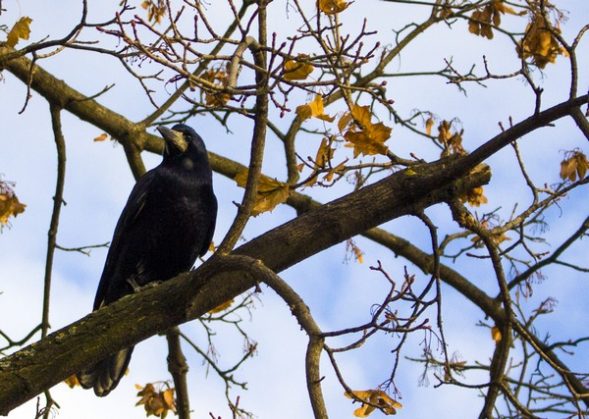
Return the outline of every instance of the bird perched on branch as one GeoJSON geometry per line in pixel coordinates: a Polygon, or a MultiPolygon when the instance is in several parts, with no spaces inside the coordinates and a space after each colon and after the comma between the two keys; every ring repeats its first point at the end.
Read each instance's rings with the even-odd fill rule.
{"type": "MultiPolygon", "coordinates": [[[[158,128],[166,143],[161,164],[148,172],[137,181],[122,212],[117,224],[97,291],[93,309],[97,310],[154,281],[164,281],[191,269],[197,257],[205,254],[211,242],[216,222],[217,204],[212,185],[212,174],[203,140],[192,128],[179,123],[171,129],[163,127],[158,128]]],[[[79,381],[84,388],[93,388],[96,395],[105,396],[116,387],[128,366],[134,348],[130,347],[117,352],[102,360],[91,367],[77,374],[79,381]]]]}

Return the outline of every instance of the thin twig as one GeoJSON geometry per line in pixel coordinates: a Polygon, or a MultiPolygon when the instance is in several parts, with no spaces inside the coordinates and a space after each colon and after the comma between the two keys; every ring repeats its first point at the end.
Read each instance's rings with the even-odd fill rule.
{"type": "Polygon", "coordinates": [[[189,368],[182,350],[180,342],[180,331],[177,326],[169,329],[166,333],[166,337],[168,344],[168,369],[173,378],[176,392],[177,410],[178,417],[181,419],[190,419],[190,402],[188,393],[187,376],[189,368]]]}
{"type": "MultiPolygon", "coordinates": [[[[50,103],[50,111],[53,131],[57,152],[57,175],[52,214],[48,234],[48,239],[45,269],[43,298],[41,338],[45,338],[50,327],[49,320],[50,297],[53,263],[60,213],[63,202],[63,193],[65,178],[66,152],[65,141],[62,131],[60,114],[62,109],[50,103]]],[[[51,410],[51,406],[55,403],[52,398],[48,390],[45,391],[46,403],[43,418],[48,419],[51,410]]]]}

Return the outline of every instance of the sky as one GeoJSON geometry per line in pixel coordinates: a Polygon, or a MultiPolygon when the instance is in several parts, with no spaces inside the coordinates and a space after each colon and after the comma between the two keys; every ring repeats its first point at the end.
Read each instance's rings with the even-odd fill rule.
{"type": "MultiPolygon", "coordinates": [[[[40,322],[46,241],[55,183],[56,156],[47,103],[34,93],[24,113],[18,114],[24,102],[27,88],[6,71],[0,81],[0,172],[2,179],[16,182],[15,191],[28,208],[0,233],[0,330],[17,339],[40,322]]],[[[58,235],[59,245],[73,247],[108,242],[134,181],[120,147],[111,142],[92,142],[102,131],[64,112],[62,116],[67,148],[65,199],[58,235]]],[[[312,417],[305,386],[304,356],[307,339],[283,302],[268,288],[255,298],[255,310],[243,316],[243,327],[258,344],[257,355],[243,365],[235,376],[248,382],[248,391],[236,390],[242,405],[262,419],[312,417]]],[[[348,259],[344,245],[334,246],[280,274],[304,298],[322,329],[328,331],[368,321],[371,307],[387,291],[384,279],[368,268],[380,261],[392,276],[401,279],[405,265],[424,282],[428,278],[406,262],[361,237],[355,242],[366,253],[363,264],[348,259]]],[[[459,118],[465,131],[464,145],[470,151],[498,132],[497,122],[511,116],[517,121],[531,114],[533,101],[521,79],[488,83],[487,87],[471,86],[466,96],[440,78],[392,78],[386,87],[398,110],[406,115],[416,108],[428,108],[444,119],[459,118]]],[[[51,390],[61,408],[53,414],[59,418],[145,417],[141,407],[135,407],[135,385],[167,379],[165,337],[155,336],[137,345],[128,375],[111,395],[101,400],[89,392],[59,384],[51,390]]],[[[441,25],[419,39],[389,67],[391,71],[440,70],[444,58],[453,57],[454,65],[465,70],[474,62],[480,66],[484,54],[494,71],[508,71],[518,66],[512,45],[498,38],[492,42],[467,34],[465,23],[459,22],[453,30],[441,25]]],[[[132,120],[139,120],[153,110],[138,83],[129,80],[116,61],[96,54],[67,50],[43,62],[44,68],[83,93],[91,96],[113,81],[116,85],[98,101],[132,120]]],[[[88,314],[107,249],[94,249],[89,257],[71,252],[56,252],[51,301],[51,324],[54,331],[88,314]]],[[[476,417],[483,403],[477,392],[449,387],[434,388],[431,373],[429,386],[419,385],[422,366],[405,360],[396,381],[404,407],[397,413],[399,418],[476,417]]],[[[558,300],[558,313],[538,323],[555,336],[578,335],[589,308],[578,302],[578,290],[586,276],[567,270],[552,270],[527,303],[531,308],[550,295],[558,300]],[[564,312],[570,321],[562,322],[564,312]]],[[[494,346],[487,329],[475,326],[484,316],[451,289],[444,286],[444,314],[449,351],[469,360],[490,358],[494,346]]],[[[558,154],[576,147],[589,154],[587,144],[570,121],[564,120],[553,127],[527,136],[520,144],[532,178],[551,184],[558,180],[558,154]]],[[[64,36],[79,15],[79,1],[69,0],[58,3],[4,2],[0,23],[9,27],[21,16],[33,17],[31,40],[64,36]]],[[[383,45],[393,44],[393,29],[426,15],[424,9],[373,0],[361,0],[341,14],[344,25],[353,34],[365,17],[383,45]]],[[[379,337],[355,353],[341,357],[339,365],[353,389],[370,389],[385,379],[392,363],[390,337],[379,337]]],[[[485,193],[490,201],[480,212],[498,208],[506,218],[516,202],[526,205],[530,198],[524,183],[514,171],[513,151],[505,149],[489,160],[494,176],[485,193]]],[[[202,365],[198,356],[185,345],[185,353],[190,363],[189,384],[194,418],[229,417],[221,381],[202,365]]],[[[230,132],[204,117],[190,122],[203,137],[210,150],[247,164],[250,124],[235,121],[230,132]]],[[[556,207],[546,215],[553,225],[547,236],[552,243],[561,243],[587,214],[583,196],[576,192],[561,202],[565,217],[556,207]]],[[[214,183],[220,206],[214,242],[219,243],[235,215],[234,201],[240,201],[242,192],[232,181],[215,174],[214,183]]],[[[330,417],[351,418],[355,406],[344,395],[326,358],[322,361],[323,389],[330,417]]],[[[560,57],[558,63],[537,76],[545,90],[544,108],[565,99],[568,69],[560,57]]],[[[429,236],[421,221],[406,216],[382,226],[428,251],[429,236]]],[[[220,327],[214,341],[222,364],[228,367],[241,356],[243,344],[239,334],[226,327],[220,327]]],[[[280,207],[251,221],[243,236],[247,240],[296,216],[292,208],[280,207]]],[[[300,23],[286,3],[275,1],[270,10],[270,20],[279,37],[286,38],[300,23]]],[[[571,14],[562,31],[567,39],[587,22],[589,3],[572,0],[556,2],[571,14]]],[[[395,126],[390,148],[404,156],[416,150],[435,160],[437,154],[395,126]]],[[[276,139],[268,139],[264,172],[279,177],[284,175],[281,146],[276,139]]],[[[461,264],[456,268],[491,293],[495,290],[492,276],[478,264],[461,264]]],[[[444,233],[456,231],[446,208],[437,206],[426,211],[444,233]]],[[[90,2],[90,21],[108,20],[116,6],[90,2]]],[[[222,28],[228,16],[224,1],[208,5],[211,20],[222,28]]],[[[304,190],[324,203],[342,193],[344,186],[327,190],[304,190]]],[[[202,346],[206,342],[200,326],[194,322],[182,326],[182,330],[202,346]]],[[[9,418],[33,418],[35,399],[11,412],[9,418]]],[[[577,244],[566,253],[566,260],[587,260],[587,251],[577,244]]],[[[582,90],[588,86],[588,56],[579,56],[582,90]]],[[[419,356],[421,335],[412,336],[407,355],[419,356]]],[[[161,157],[143,153],[146,165],[151,168],[158,164],[161,157]]],[[[317,147],[315,139],[306,146],[312,156],[317,147]]],[[[505,24],[515,24],[517,17],[505,16],[505,24]]],[[[167,92],[158,92],[158,99],[164,98],[167,92]]]]}

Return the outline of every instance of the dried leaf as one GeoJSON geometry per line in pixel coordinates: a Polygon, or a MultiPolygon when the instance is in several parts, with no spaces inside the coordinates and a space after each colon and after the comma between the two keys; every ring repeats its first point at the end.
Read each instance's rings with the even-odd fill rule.
{"type": "Polygon", "coordinates": [[[163,397],[164,405],[175,413],[176,411],[176,407],[175,403],[174,394],[175,389],[173,388],[169,388],[163,392],[163,397]]]}
{"type": "Polygon", "coordinates": [[[580,152],[579,152],[575,154],[575,155],[577,175],[578,175],[579,179],[584,179],[588,170],[589,166],[589,162],[584,154],[580,152]]]}
{"type": "Polygon", "coordinates": [[[225,310],[230,307],[234,300],[232,299],[229,300],[208,311],[209,314],[214,314],[225,310]]]}
{"type": "Polygon", "coordinates": [[[304,120],[308,119],[312,117],[312,110],[309,104],[305,104],[303,105],[297,106],[296,111],[297,116],[303,120],[304,120]]]}
{"type": "Polygon", "coordinates": [[[6,45],[12,48],[16,46],[20,39],[28,40],[30,36],[30,24],[32,23],[32,19],[29,17],[21,17],[15,24],[9,32],[7,36],[6,45]]]}
{"type": "Polygon", "coordinates": [[[150,382],[143,387],[138,384],[135,384],[136,389],[141,390],[136,395],[142,398],[136,403],[136,406],[143,404],[145,404],[148,399],[152,397],[155,393],[155,387],[150,382]]]}
{"type": "Polygon", "coordinates": [[[515,9],[512,8],[506,4],[504,0],[493,0],[492,3],[492,7],[493,7],[495,11],[505,14],[509,14],[523,16],[526,12],[524,11],[520,12],[516,12],[515,9]]]}
{"type": "Polygon", "coordinates": [[[484,191],[482,186],[480,186],[472,189],[465,195],[460,198],[462,202],[466,202],[470,205],[474,207],[478,207],[483,204],[487,204],[488,200],[484,195],[484,191]]]}
{"type": "Polygon", "coordinates": [[[364,259],[363,260],[364,253],[355,243],[352,239],[348,239],[346,243],[346,248],[347,250],[352,252],[354,256],[354,257],[359,264],[363,263],[364,259]]]}
{"type": "Polygon", "coordinates": [[[387,415],[396,415],[396,409],[402,408],[401,404],[389,396],[381,390],[375,389],[376,390],[354,391],[352,393],[346,392],[344,396],[363,402],[361,406],[354,411],[354,416],[359,417],[367,417],[375,410],[377,405],[381,411],[387,415]]]}
{"type": "Polygon", "coordinates": [[[365,155],[386,154],[389,148],[383,143],[390,138],[392,128],[386,126],[382,123],[373,124],[371,121],[371,114],[368,106],[363,106],[353,105],[349,113],[352,117],[343,116],[338,123],[341,132],[346,128],[345,122],[347,122],[347,131],[343,135],[347,142],[346,147],[353,147],[354,151],[354,158],[361,154],[365,155]]]}
{"type": "Polygon", "coordinates": [[[142,398],[136,403],[136,406],[143,405],[147,416],[155,415],[156,417],[165,418],[170,410],[176,414],[176,406],[174,398],[174,388],[168,388],[163,391],[156,391],[154,385],[149,383],[144,387],[136,384],[135,386],[139,391],[136,395],[142,398]]]}
{"type": "Polygon", "coordinates": [[[205,100],[206,105],[209,106],[216,107],[225,105],[231,98],[230,94],[214,90],[214,88],[222,89],[226,88],[229,82],[229,77],[227,72],[224,68],[208,69],[202,76],[202,79],[207,81],[215,87],[208,90],[204,90],[205,100]]]}
{"type": "Polygon", "coordinates": [[[8,224],[9,217],[15,217],[19,214],[24,212],[26,205],[21,203],[8,183],[0,181],[0,226],[8,224]]]}
{"type": "Polygon", "coordinates": [[[463,131],[459,132],[457,132],[452,135],[448,141],[447,145],[448,145],[450,152],[455,155],[463,155],[467,154],[465,149],[463,148],[462,143],[462,137],[463,131]]]}
{"type": "Polygon", "coordinates": [[[475,35],[485,37],[492,40],[494,36],[493,27],[499,27],[501,23],[501,15],[503,14],[522,15],[526,13],[525,11],[517,12],[512,8],[505,4],[504,0],[493,0],[481,9],[474,10],[468,21],[468,28],[469,32],[475,35]]]}
{"type": "Polygon", "coordinates": [[[324,113],[324,106],[323,99],[320,95],[316,95],[314,99],[310,102],[306,104],[298,106],[296,109],[296,114],[304,120],[313,117],[329,122],[333,122],[335,118],[324,113]]]}
{"type": "Polygon", "coordinates": [[[439,124],[438,129],[438,139],[441,144],[445,144],[449,141],[452,136],[451,129],[451,122],[447,121],[448,120],[444,120],[439,124]]]}
{"type": "Polygon", "coordinates": [[[564,180],[569,179],[567,180],[574,181],[576,180],[576,163],[574,159],[566,159],[561,162],[560,175],[560,177],[564,180]]]}
{"type": "Polygon", "coordinates": [[[493,326],[491,329],[491,335],[493,340],[497,343],[499,343],[502,339],[502,334],[500,330],[497,326],[493,326]]]}
{"type": "Polygon", "coordinates": [[[319,149],[317,151],[314,164],[314,169],[321,169],[325,167],[331,160],[333,156],[334,150],[330,145],[330,142],[328,138],[323,138],[320,145],[319,149]]]}
{"type": "Polygon", "coordinates": [[[565,159],[561,162],[560,177],[564,180],[569,180],[573,183],[577,178],[584,179],[586,175],[589,168],[589,162],[585,154],[579,151],[573,151],[575,152],[569,153],[570,157],[565,159]]]}
{"type": "Polygon", "coordinates": [[[339,164],[335,167],[328,171],[328,173],[324,176],[324,180],[327,182],[332,182],[334,175],[336,174],[340,175],[344,173],[346,168],[345,167],[346,160],[345,160],[339,164]]]}
{"type": "Polygon", "coordinates": [[[141,7],[147,11],[148,15],[148,21],[158,24],[160,23],[166,12],[166,4],[164,0],[157,0],[157,5],[154,0],[145,0],[141,3],[141,7]]]}
{"type": "Polygon", "coordinates": [[[430,136],[431,136],[431,134],[434,122],[434,119],[430,116],[425,122],[425,130],[427,135],[430,136]]]}
{"type": "MultiPolygon", "coordinates": [[[[257,192],[252,210],[252,215],[256,216],[264,212],[271,211],[278,205],[286,201],[290,193],[290,189],[288,184],[270,178],[266,176],[261,176],[258,182],[257,192]]],[[[247,182],[248,170],[245,169],[237,173],[234,179],[240,187],[245,187],[247,182]]]]}
{"type": "Polygon", "coordinates": [[[343,132],[353,119],[351,112],[347,112],[342,115],[338,122],[338,128],[341,134],[343,132]]]}
{"type": "Polygon", "coordinates": [[[297,59],[291,60],[287,60],[284,64],[284,79],[289,81],[296,80],[304,80],[311,74],[314,68],[310,63],[303,62],[309,57],[304,54],[298,54],[297,59]]]}
{"type": "Polygon", "coordinates": [[[96,137],[95,137],[93,141],[96,142],[101,142],[106,140],[107,138],[108,140],[108,135],[107,133],[103,133],[96,137]]]}
{"type": "Polygon", "coordinates": [[[73,388],[81,385],[76,374],[73,374],[64,380],[64,383],[68,385],[71,388],[73,388]]]}
{"type": "Polygon", "coordinates": [[[542,69],[549,63],[554,63],[558,55],[568,56],[568,53],[555,36],[555,33],[560,33],[559,27],[554,27],[546,20],[541,12],[533,12],[531,21],[526,28],[525,35],[518,44],[516,48],[519,57],[523,59],[531,58],[533,63],[538,67],[542,69]]]}
{"type": "Polygon", "coordinates": [[[321,12],[330,15],[339,13],[345,10],[350,4],[344,0],[318,0],[318,6],[321,12]]]}

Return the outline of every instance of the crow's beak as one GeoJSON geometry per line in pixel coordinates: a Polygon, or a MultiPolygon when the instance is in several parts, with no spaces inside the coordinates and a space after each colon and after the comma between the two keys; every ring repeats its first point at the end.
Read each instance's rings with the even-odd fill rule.
{"type": "Polygon", "coordinates": [[[184,137],[184,134],[178,131],[173,130],[163,126],[158,126],[157,129],[160,133],[167,144],[171,144],[174,147],[181,152],[184,152],[188,147],[188,143],[184,137]]]}

